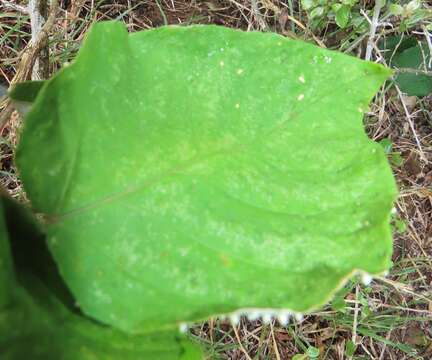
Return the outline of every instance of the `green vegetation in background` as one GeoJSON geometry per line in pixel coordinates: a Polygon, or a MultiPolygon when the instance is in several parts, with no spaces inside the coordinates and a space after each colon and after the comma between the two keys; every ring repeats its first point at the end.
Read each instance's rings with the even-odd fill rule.
{"type": "Polygon", "coordinates": [[[399,87],[401,91],[411,96],[426,96],[432,92],[432,75],[431,54],[427,43],[418,41],[413,38],[398,36],[393,36],[380,43],[389,65],[397,70],[395,77],[395,82],[399,87]]]}

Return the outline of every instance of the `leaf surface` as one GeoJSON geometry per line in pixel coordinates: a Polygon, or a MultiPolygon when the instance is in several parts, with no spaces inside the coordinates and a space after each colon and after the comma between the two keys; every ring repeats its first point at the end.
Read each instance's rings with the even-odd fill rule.
{"type": "Polygon", "coordinates": [[[273,34],[247,33],[214,26],[166,27],[129,35],[120,23],[102,23],[94,26],[73,64],[61,71],[41,89],[27,118],[16,158],[26,191],[36,211],[45,214],[49,245],[64,278],[85,313],[98,320],[130,332],[140,332],[146,329],[177,326],[180,322],[198,320],[213,314],[228,313],[240,308],[277,308],[303,312],[323,304],[354,271],[360,270],[374,274],[385,271],[390,266],[391,240],[389,213],[396,195],[395,184],[382,147],[367,138],[362,125],[362,116],[372,96],[391,72],[383,67],[273,34]]]}

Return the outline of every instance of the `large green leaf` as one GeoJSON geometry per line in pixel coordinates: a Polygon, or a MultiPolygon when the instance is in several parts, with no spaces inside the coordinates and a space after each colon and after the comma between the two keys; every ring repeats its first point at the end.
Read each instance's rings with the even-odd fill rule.
{"type": "Polygon", "coordinates": [[[80,359],[183,360],[196,360],[201,359],[200,351],[192,344],[183,339],[174,331],[139,335],[129,335],[89,320],[64,305],[65,296],[59,296],[59,290],[62,286],[60,278],[56,277],[56,270],[43,248],[44,243],[40,241],[40,233],[25,210],[6,198],[0,198],[0,259],[3,265],[8,264],[6,272],[3,267],[0,273],[0,301],[0,358],[17,360],[28,359],[80,359]],[[14,255],[12,263],[9,247],[10,238],[14,255]],[[8,303],[2,300],[8,296],[8,303]]]}
{"type": "Polygon", "coordinates": [[[194,321],[212,314],[229,313],[241,308],[273,308],[303,312],[322,304],[355,271],[381,273],[390,267],[391,241],[389,216],[396,193],[395,184],[382,147],[367,138],[362,125],[362,117],[371,98],[391,71],[381,66],[271,34],[247,33],[214,26],[168,27],[128,35],[121,23],[110,22],[94,25],[74,63],[44,84],[26,120],[16,159],[25,188],[35,210],[45,216],[49,245],[63,276],[85,313],[98,320],[131,332],[160,327],[171,327],[183,321],[194,321]]]}

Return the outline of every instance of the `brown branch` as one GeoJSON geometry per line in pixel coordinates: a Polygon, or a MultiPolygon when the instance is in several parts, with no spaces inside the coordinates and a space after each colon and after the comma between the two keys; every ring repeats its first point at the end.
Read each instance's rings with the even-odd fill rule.
{"type": "Polygon", "coordinates": [[[54,25],[55,17],[58,6],[58,0],[52,0],[50,11],[48,18],[46,22],[40,31],[35,41],[32,40],[24,49],[22,54],[20,63],[18,67],[18,70],[15,75],[10,84],[14,84],[21,81],[27,80],[33,68],[35,62],[41,50],[46,43],[48,39],[49,33],[54,25]]]}
{"type": "MultiPolygon", "coordinates": [[[[48,40],[49,34],[54,24],[58,5],[58,0],[52,0],[49,15],[46,22],[40,31],[35,41],[31,40],[22,51],[21,59],[16,72],[11,82],[11,86],[19,82],[29,79],[31,73],[35,62],[38,56],[48,40]]],[[[14,109],[9,99],[5,99],[0,107],[3,109],[0,119],[0,131],[4,128],[14,109]]]]}
{"type": "MultiPolygon", "coordinates": [[[[47,19],[48,13],[48,9],[47,0],[29,0],[28,5],[30,15],[31,25],[32,39],[34,42],[37,38],[43,26],[47,19]]],[[[41,48],[40,52],[35,61],[32,72],[32,80],[46,79],[49,75],[49,54],[48,41],[46,40],[41,48]]]]}

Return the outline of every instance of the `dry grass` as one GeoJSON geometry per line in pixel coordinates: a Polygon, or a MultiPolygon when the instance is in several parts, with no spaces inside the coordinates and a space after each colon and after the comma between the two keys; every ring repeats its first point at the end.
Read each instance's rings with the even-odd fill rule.
{"type": "MultiPolygon", "coordinates": [[[[432,359],[432,110],[432,96],[420,98],[402,96],[393,88],[382,90],[376,97],[366,120],[367,133],[376,141],[389,137],[393,144],[393,152],[400,153],[404,164],[392,166],[401,190],[393,222],[400,227],[401,219],[406,225],[406,231],[395,231],[394,265],[387,279],[377,279],[369,286],[363,286],[353,279],[331,305],[298,321],[294,321],[285,327],[274,321],[264,325],[261,321],[247,321],[243,318],[239,325],[234,327],[226,320],[212,319],[191,329],[191,336],[207,346],[210,358],[235,359],[290,359],[296,354],[312,354],[315,348],[320,351],[319,359],[432,359]],[[352,340],[356,345],[354,355],[347,354],[346,350],[352,340]]],[[[176,0],[138,1],[129,0],[95,1],[70,1],[62,0],[51,34],[50,50],[52,58],[51,73],[57,71],[64,63],[72,60],[87,29],[93,22],[108,19],[119,19],[125,22],[131,32],[167,24],[211,23],[248,30],[274,31],[290,37],[304,40],[364,57],[371,31],[367,30],[359,33],[338,30],[330,21],[321,31],[313,33],[309,28],[307,15],[301,11],[298,1],[264,0],[233,0],[184,1],[176,0]]],[[[30,39],[30,27],[27,14],[20,1],[0,1],[0,57],[2,61],[0,68],[0,81],[7,86],[16,74],[21,52],[30,39]]],[[[0,150],[1,182],[15,198],[23,199],[23,193],[12,162],[13,152],[20,121],[14,112],[1,134],[0,150]]],[[[386,20],[387,26],[378,26],[371,45],[376,44],[379,38],[396,33],[399,19],[390,16],[386,20]]],[[[409,35],[421,38],[426,20],[410,30],[409,35]]],[[[372,12],[374,1],[361,1],[361,9],[372,12]]],[[[372,60],[383,61],[383,55],[373,45],[372,60]]]]}

